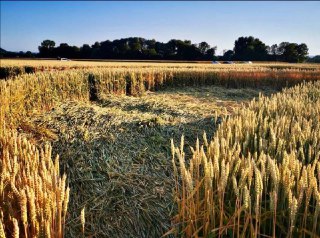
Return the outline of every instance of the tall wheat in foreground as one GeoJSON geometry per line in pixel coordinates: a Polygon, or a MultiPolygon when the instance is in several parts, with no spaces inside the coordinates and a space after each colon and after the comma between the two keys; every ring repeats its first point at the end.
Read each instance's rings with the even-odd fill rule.
{"type": "Polygon", "coordinates": [[[176,200],[178,207],[178,213],[175,217],[175,234],[180,237],[309,237],[319,237],[320,231],[320,223],[318,218],[320,209],[320,81],[313,84],[305,84],[288,89],[269,98],[261,96],[257,101],[252,101],[249,107],[238,110],[232,118],[226,119],[221,124],[212,140],[208,142],[205,135],[203,147],[197,140],[196,146],[192,150],[192,157],[186,161],[184,151],[183,138],[179,149],[172,144],[173,163],[176,180],[176,200]]]}
{"type": "Polygon", "coordinates": [[[69,197],[69,189],[66,185],[66,176],[60,177],[59,168],[59,159],[57,156],[54,163],[51,158],[51,146],[47,145],[42,149],[39,150],[25,138],[17,135],[17,133],[12,131],[0,130],[0,238],[11,237],[51,237],[60,238],[64,236],[63,227],[65,221],[69,197]]]}

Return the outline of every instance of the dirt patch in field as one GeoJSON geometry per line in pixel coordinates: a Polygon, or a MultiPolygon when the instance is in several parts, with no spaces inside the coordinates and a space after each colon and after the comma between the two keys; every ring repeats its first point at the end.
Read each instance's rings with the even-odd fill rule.
{"type": "MultiPolygon", "coordinates": [[[[172,173],[170,143],[172,137],[177,144],[184,133],[186,146],[194,146],[197,136],[201,141],[204,130],[210,140],[220,120],[221,115],[231,114],[235,108],[257,96],[259,92],[252,89],[227,89],[220,87],[203,87],[193,88],[189,87],[181,89],[174,89],[153,93],[149,92],[140,97],[118,96],[109,96],[103,95],[98,103],[66,102],[59,105],[51,111],[33,118],[25,122],[30,136],[37,135],[33,139],[39,142],[48,140],[52,141],[54,152],[59,154],[61,159],[61,170],[67,173],[71,193],[68,217],[66,227],[67,231],[66,237],[80,237],[81,228],[79,216],[82,208],[86,206],[86,220],[85,237],[159,237],[170,229],[170,221],[174,213],[173,187],[174,183],[172,173]]],[[[268,95],[274,91],[267,89],[261,92],[268,95]]]]}

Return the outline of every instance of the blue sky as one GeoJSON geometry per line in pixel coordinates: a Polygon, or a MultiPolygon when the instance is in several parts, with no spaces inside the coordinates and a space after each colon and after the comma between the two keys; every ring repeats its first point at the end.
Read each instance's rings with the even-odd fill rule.
{"type": "Polygon", "coordinates": [[[135,36],[166,42],[171,39],[187,39],[195,43],[206,41],[211,45],[219,47],[217,53],[221,54],[224,49],[232,49],[236,39],[241,36],[253,36],[258,38],[269,45],[285,41],[308,44],[310,55],[320,54],[320,2],[279,2],[275,1],[261,2],[244,2],[240,1],[232,2],[202,2],[198,1],[180,2],[78,2],[19,2],[1,1],[1,48],[12,51],[25,51],[30,50],[36,52],[38,46],[45,39],[55,40],[56,44],[64,43],[80,46],[86,43],[92,44],[96,41],[112,40],[126,37],[135,36]]]}

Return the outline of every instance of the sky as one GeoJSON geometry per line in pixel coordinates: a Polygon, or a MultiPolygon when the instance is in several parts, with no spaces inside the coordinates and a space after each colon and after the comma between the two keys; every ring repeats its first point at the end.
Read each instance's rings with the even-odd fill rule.
{"type": "Polygon", "coordinates": [[[212,46],[218,46],[217,54],[222,54],[223,50],[232,49],[237,38],[243,36],[253,36],[260,39],[267,45],[278,44],[284,41],[298,43],[307,43],[310,55],[320,55],[320,1],[309,2],[271,1],[262,2],[258,1],[235,1],[231,2],[216,1],[212,2],[192,1],[174,1],[159,2],[153,1],[109,2],[105,1],[95,2],[82,1],[74,2],[19,2],[1,1],[1,37],[0,48],[11,51],[27,51],[38,52],[38,47],[44,39],[54,40],[56,44],[65,43],[78,46],[85,44],[93,44],[97,41],[113,40],[128,37],[141,37],[166,42],[172,39],[190,40],[194,43],[207,42],[212,46]]]}

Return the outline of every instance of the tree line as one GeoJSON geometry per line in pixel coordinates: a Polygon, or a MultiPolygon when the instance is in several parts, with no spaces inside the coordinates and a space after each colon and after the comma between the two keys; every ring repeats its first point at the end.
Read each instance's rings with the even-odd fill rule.
{"type": "Polygon", "coordinates": [[[112,41],[107,40],[100,42],[96,42],[92,45],[85,44],[81,47],[73,46],[63,43],[56,47],[54,41],[48,40],[43,41],[39,47],[40,56],[45,57],[61,57],[72,58],[95,59],[126,59],[165,60],[211,60],[215,57],[216,47],[211,47],[207,42],[202,42],[199,44],[193,44],[188,40],[179,40],[173,39],[165,43],[159,42],[155,40],[149,40],[137,37],[131,37],[129,38],[119,39],[112,41]]]}
{"type": "Polygon", "coordinates": [[[235,42],[233,50],[229,50],[225,52],[222,57],[223,60],[253,61],[273,61],[296,62],[305,62],[308,58],[308,46],[304,43],[300,44],[287,42],[283,42],[278,45],[274,43],[271,47],[267,45],[257,38],[251,37],[239,37],[235,42]]]}
{"type": "MultiPolygon", "coordinates": [[[[259,39],[249,35],[249,37],[240,37],[235,41],[233,50],[225,50],[222,56],[216,56],[217,46],[211,46],[205,41],[198,44],[193,43],[189,40],[182,40],[174,39],[170,40],[166,43],[160,42],[139,37],[133,37],[118,39],[112,41],[108,40],[100,42],[96,42],[92,45],[84,44],[80,47],[75,46],[71,46],[66,43],[62,43],[57,46],[53,40],[44,40],[38,48],[40,53],[34,54],[29,51],[25,53],[20,51],[18,56],[27,57],[57,58],[88,59],[125,59],[148,60],[194,60],[198,61],[205,60],[242,61],[273,61],[296,62],[305,62],[308,58],[308,48],[305,43],[297,44],[298,43],[283,42],[278,45],[276,44],[268,46],[259,39]]],[[[1,51],[0,54],[4,57],[10,57],[10,54],[1,51]]]]}

